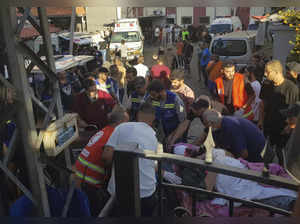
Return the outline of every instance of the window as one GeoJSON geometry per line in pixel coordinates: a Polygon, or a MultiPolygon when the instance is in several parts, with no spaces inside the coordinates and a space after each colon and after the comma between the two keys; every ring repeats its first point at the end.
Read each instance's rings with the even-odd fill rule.
{"type": "Polygon", "coordinates": [[[126,42],[136,42],[140,41],[140,36],[138,32],[116,32],[112,34],[111,39],[111,43],[120,43],[123,38],[126,42]]]}
{"type": "Polygon", "coordinates": [[[192,24],[192,17],[181,17],[181,24],[192,24]]]}
{"type": "Polygon", "coordinates": [[[167,18],[166,20],[167,24],[175,24],[175,19],[173,18],[167,18]]]}
{"type": "Polygon", "coordinates": [[[212,53],[221,56],[241,56],[246,54],[247,52],[247,45],[245,40],[224,40],[220,39],[214,41],[212,47],[212,53]]]}
{"type": "Polygon", "coordinates": [[[214,34],[221,33],[227,33],[232,32],[232,25],[230,24],[215,24],[211,25],[211,30],[210,32],[214,34]]]}
{"type": "Polygon", "coordinates": [[[208,16],[202,16],[204,17],[199,17],[199,23],[201,24],[205,24],[206,25],[210,24],[210,17],[208,16]]]}

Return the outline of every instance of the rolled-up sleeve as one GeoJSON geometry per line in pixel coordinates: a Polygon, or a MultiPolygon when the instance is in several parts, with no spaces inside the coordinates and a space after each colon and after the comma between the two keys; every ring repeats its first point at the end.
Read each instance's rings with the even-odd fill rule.
{"type": "Polygon", "coordinates": [[[186,113],[185,106],[183,102],[179,96],[177,94],[175,102],[175,106],[179,121],[182,122],[186,119],[186,113]]]}

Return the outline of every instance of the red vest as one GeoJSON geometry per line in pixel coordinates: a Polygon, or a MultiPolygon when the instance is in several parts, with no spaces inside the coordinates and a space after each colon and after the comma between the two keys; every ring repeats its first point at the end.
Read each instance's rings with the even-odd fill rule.
{"type": "Polygon", "coordinates": [[[76,167],[76,176],[83,181],[96,187],[102,187],[104,183],[108,180],[109,177],[102,161],[101,161],[103,150],[103,148],[114,130],[114,127],[106,126],[105,128],[98,132],[91,138],[86,146],[82,151],[77,160],[75,165],[76,167]]]}
{"type": "MultiPolygon", "coordinates": [[[[234,76],[233,84],[232,89],[232,93],[233,105],[235,109],[239,109],[240,108],[244,105],[246,104],[248,98],[247,95],[246,91],[244,87],[244,77],[242,74],[238,73],[237,72],[234,76]]],[[[225,103],[224,96],[224,88],[223,79],[224,78],[220,77],[215,80],[217,87],[218,94],[220,98],[220,100],[223,104],[225,103]]]]}

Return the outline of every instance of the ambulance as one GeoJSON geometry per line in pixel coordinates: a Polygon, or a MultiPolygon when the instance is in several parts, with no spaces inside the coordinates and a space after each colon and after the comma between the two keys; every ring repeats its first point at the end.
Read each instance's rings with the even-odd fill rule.
{"type": "Polygon", "coordinates": [[[218,34],[230,33],[231,32],[242,30],[242,24],[239,18],[240,17],[234,16],[230,17],[228,17],[216,18],[212,23],[210,27],[210,32],[215,35],[218,34]]]}
{"type": "Polygon", "coordinates": [[[121,41],[124,40],[128,50],[127,59],[130,60],[143,55],[143,50],[144,38],[139,22],[137,18],[124,19],[118,20],[115,24],[114,30],[111,36],[110,45],[110,53],[111,55],[115,52],[119,50],[121,46],[121,41]]]}

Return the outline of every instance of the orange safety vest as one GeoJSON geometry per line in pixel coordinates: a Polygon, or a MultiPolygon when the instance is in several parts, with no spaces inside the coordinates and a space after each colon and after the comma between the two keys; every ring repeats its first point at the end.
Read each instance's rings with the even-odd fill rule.
{"type": "MultiPolygon", "coordinates": [[[[248,97],[245,88],[244,77],[241,73],[236,73],[234,76],[232,91],[233,105],[235,109],[239,109],[247,103],[248,97]]],[[[223,104],[225,103],[224,94],[225,90],[224,89],[223,79],[224,78],[220,77],[215,80],[217,87],[218,94],[220,98],[220,100],[223,104]]],[[[243,117],[249,120],[253,120],[254,118],[254,114],[251,106],[249,106],[245,109],[244,110],[243,117]]]]}
{"type": "Polygon", "coordinates": [[[102,187],[108,179],[110,177],[106,174],[108,173],[104,166],[103,162],[101,161],[103,150],[103,148],[108,141],[109,138],[114,131],[114,127],[106,126],[105,128],[95,134],[89,141],[85,148],[83,149],[78,158],[75,165],[76,169],[75,175],[82,181],[92,185],[96,187],[102,187]]]}
{"type": "MultiPolygon", "coordinates": [[[[242,74],[238,73],[237,72],[234,76],[233,84],[232,88],[232,92],[233,104],[234,108],[237,109],[241,108],[246,103],[248,98],[247,95],[246,91],[244,87],[244,77],[242,74]]],[[[217,86],[218,95],[219,95],[221,103],[225,104],[224,93],[224,88],[223,79],[224,78],[220,77],[216,79],[215,82],[217,86]]]]}

